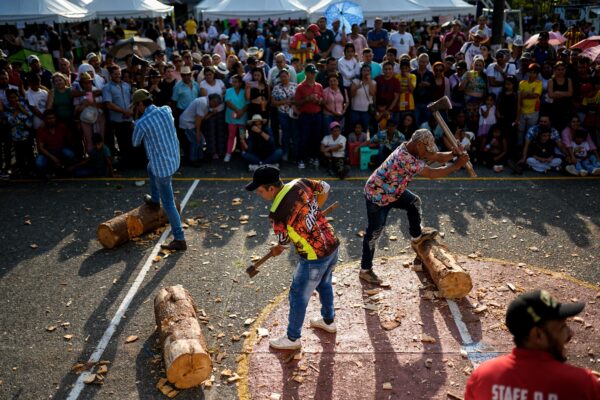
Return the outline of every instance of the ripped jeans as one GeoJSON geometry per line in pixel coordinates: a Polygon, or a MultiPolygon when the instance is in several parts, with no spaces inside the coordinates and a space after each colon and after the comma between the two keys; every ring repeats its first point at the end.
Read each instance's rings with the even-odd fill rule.
{"type": "Polygon", "coordinates": [[[361,262],[361,269],[367,270],[372,268],[375,249],[375,245],[385,226],[387,217],[389,212],[392,208],[402,209],[406,210],[409,223],[409,234],[414,238],[421,235],[421,202],[420,198],[409,190],[405,190],[396,201],[385,206],[379,206],[367,199],[366,201],[368,224],[363,241],[363,248],[361,262]]]}

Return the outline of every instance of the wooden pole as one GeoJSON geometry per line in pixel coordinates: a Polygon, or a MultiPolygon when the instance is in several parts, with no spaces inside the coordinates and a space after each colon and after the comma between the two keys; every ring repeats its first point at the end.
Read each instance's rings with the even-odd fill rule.
{"type": "Polygon", "coordinates": [[[163,350],[163,357],[167,378],[176,388],[183,389],[197,386],[209,378],[212,371],[212,362],[207,350],[207,345],[201,330],[197,317],[195,304],[189,292],[180,285],[160,289],[154,301],[155,317],[161,346],[163,350]]]}

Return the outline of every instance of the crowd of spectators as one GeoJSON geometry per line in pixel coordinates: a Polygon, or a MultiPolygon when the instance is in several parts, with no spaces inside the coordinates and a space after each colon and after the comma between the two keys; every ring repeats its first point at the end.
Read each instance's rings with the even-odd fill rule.
{"type": "Polygon", "coordinates": [[[343,178],[366,154],[370,167],[381,162],[418,128],[430,129],[442,149],[450,144],[427,105],[447,95],[454,108],[442,115],[459,143],[470,155],[473,163],[501,172],[506,166],[519,175],[526,167],[541,173],[560,169],[574,175],[600,174],[597,146],[599,137],[600,71],[597,61],[581,55],[572,45],[594,33],[587,22],[565,28],[565,44],[551,45],[549,32],[540,29],[538,42],[526,48],[527,37],[504,38],[501,48],[492,52],[490,23],[484,15],[476,19],[468,17],[443,25],[402,21],[386,25],[377,17],[372,28],[355,25],[346,33],[335,20],[330,30],[324,17],[315,24],[246,22],[239,25],[207,22],[199,25],[192,17],[173,28],[161,23],[111,22],[97,48],[76,59],[69,33],[59,35],[50,25],[26,35],[3,38],[0,59],[0,169],[3,176],[111,176],[117,171],[146,166],[144,148],[132,147],[133,114],[130,108],[132,92],[143,87],[152,93],[154,104],[173,108],[184,164],[200,168],[208,162],[244,160],[251,171],[263,164],[294,163],[299,168],[324,166],[332,175],[343,178]],[[111,49],[125,39],[123,27],[132,29],[155,42],[158,49],[145,59],[133,53],[116,60],[111,49]],[[25,66],[6,57],[31,43],[52,56],[57,73],[45,69],[36,55],[29,55],[25,66]]]}

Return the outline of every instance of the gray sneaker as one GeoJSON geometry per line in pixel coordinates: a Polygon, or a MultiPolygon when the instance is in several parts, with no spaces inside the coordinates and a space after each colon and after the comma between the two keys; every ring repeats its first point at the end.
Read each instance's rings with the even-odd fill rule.
{"type": "Polygon", "coordinates": [[[565,167],[565,170],[570,174],[575,176],[579,176],[579,174],[574,165],[569,165],[565,167]]]}
{"type": "Polygon", "coordinates": [[[438,231],[433,228],[426,227],[422,229],[422,233],[419,237],[413,238],[411,239],[411,243],[416,246],[420,245],[422,243],[427,240],[433,239],[434,238],[438,235],[438,231]]]}
{"type": "Polygon", "coordinates": [[[324,318],[315,318],[310,320],[310,327],[320,329],[325,331],[329,333],[336,333],[337,329],[334,321],[330,324],[328,324],[322,319],[324,318]]]}
{"type": "Polygon", "coordinates": [[[364,281],[371,284],[380,285],[383,281],[376,275],[372,269],[361,269],[359,273],[359,278],[364,281]]]}

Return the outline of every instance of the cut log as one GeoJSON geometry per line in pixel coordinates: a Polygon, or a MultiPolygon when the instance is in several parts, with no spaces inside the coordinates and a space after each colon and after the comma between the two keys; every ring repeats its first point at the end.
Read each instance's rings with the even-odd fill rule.
{"type": "Polygon", "coordinates": [[[163,359],[165,366],[167,379],[178,389],[185,389],[197,386],[209,378],[212,371],[212,362],[207,350],[207,346],[198,321],[194,302],[188,291],[179,285],[161,289],[155,298],[154,303],[155,316],[160,342],[163,352],[163,359]]]}
{"type": "MultiPolygon", "coordinates": [[[[117,216],[107,221],[100,224],[97,229],[97,238],[104,248],[111,249],[126,242],[132,238],[137,237],[165,225],[168,221],[167,217],[162,207],[160,209],[156,209],[144,204],[126,213],[117,216]]],[[[176,204],[179,211],[180,205],[176,204]]]]}
{"type": "Polygon", "coordinates": [[[456,261],[446,247],[439,243],[434,238],[423,242],[417,246],[413,245],[413,249],[417,254],[417,259],[421,261],[437,288],[441,297],[452,299],[457,299],[465,297],[472,289],[472,281],[470,276],[456,261]]]}

